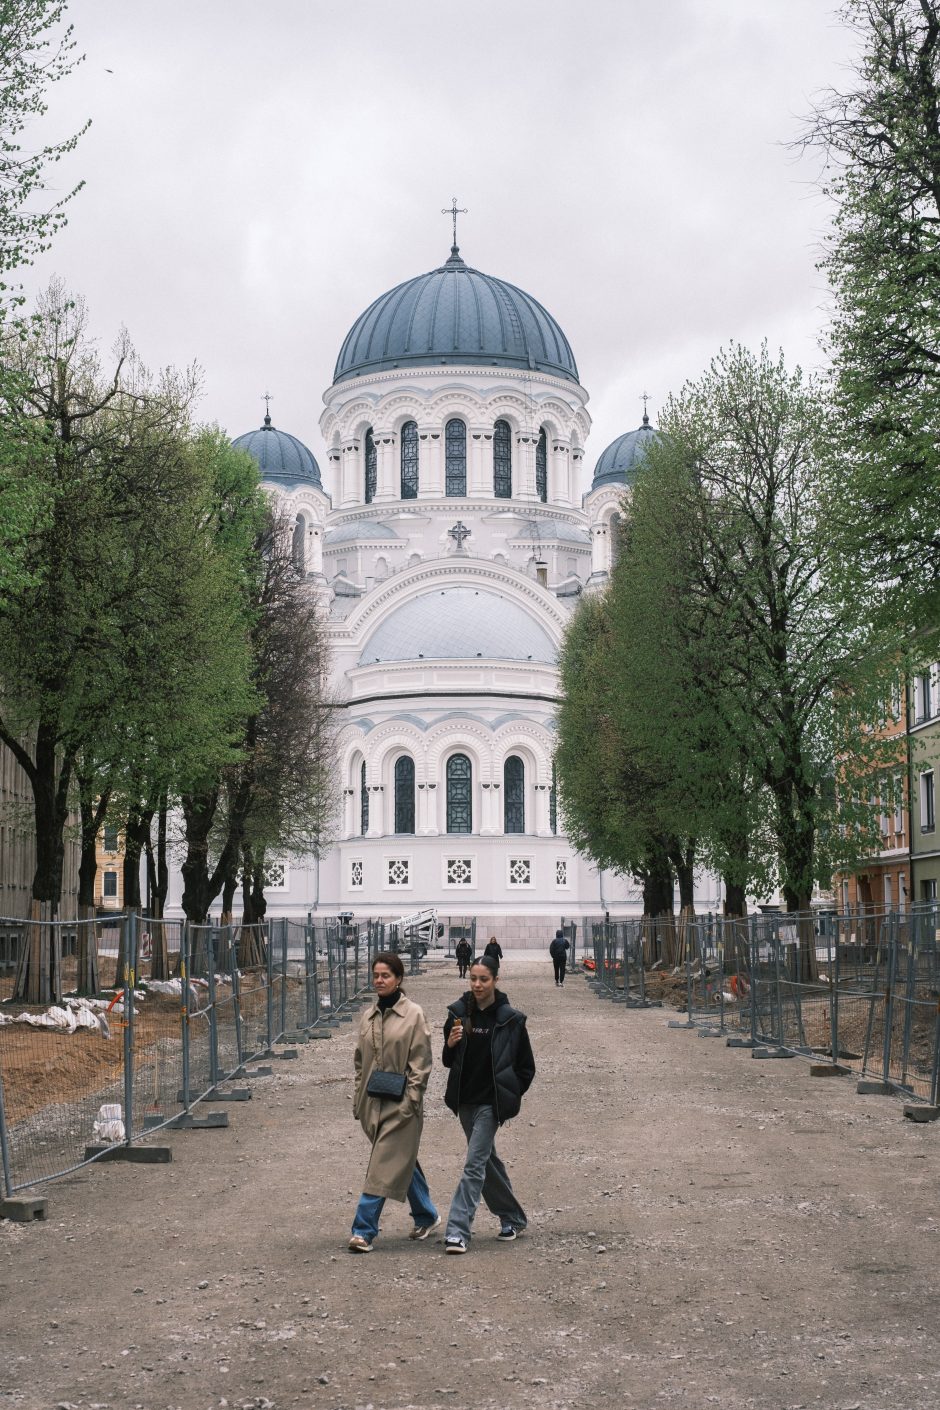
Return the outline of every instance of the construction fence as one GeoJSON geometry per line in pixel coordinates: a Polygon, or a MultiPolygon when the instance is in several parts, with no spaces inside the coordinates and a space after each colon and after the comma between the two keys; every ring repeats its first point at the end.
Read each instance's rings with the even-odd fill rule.
{"type": "Polygon", "coordinates": [[[628,1007],[648,1007],[652,994],[662,995],[664,979],[687,1013],[686,1021],[675,1025],[788,1054],[825,1058],[848,1071],[935,1107],[940,1099],[940,914],[934,905],[904,913],[788,914],[754,915],[738,920],[712,916],[689,918],[679,925],[675,952],[682,960],[663,974],[662,934],[650,920],[590,921],[585,970],[595,991],[628,1007]]]}
{"type": "Polygon", "coordinates": [[[260,925],[192,926],[184,922],[152,919],[131,913],[108,921],[94,938],[80,933],[85,923],[0,922],[6,977],[0,976],[0,999],[9,997],[25,943],[36,944],[35,926],[42,924],[41,951],[55,970],[57,1005],[3,1005],[0,1009],[0,1196],[7,1196],[133,1147],[165,1128],[225,1124],[225,1118],[198,1112],[201,1103],[250,1097],[251,1085],[236,1092],[232,1085],[270,1074],[272,1068],[253,1065],[282,1055],[282,1046],[352,1018],[351,1007],[371,985],[371,957],[383,948],[399,951],[416,973],[422,956],[414,938],[386,920],[356,923],[350,918],[275,919],[260,925]],[[83,949],[94,939],[101,967],[110,970],[111,986],[82,994],[77,980],[83,949]]]}

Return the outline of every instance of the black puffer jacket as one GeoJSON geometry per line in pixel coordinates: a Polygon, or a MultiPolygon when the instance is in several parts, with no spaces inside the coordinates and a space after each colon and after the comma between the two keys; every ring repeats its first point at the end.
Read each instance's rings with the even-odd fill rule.
{"type": "MultiPolygon", "coordinates": [[[[535,1063],[526,1025],[526,1015],[512,1007],[504,993],[496,989],[494,1003],[496,1011],[491,1044],[495,1098],[495,1112],[499,1125],[518,1115],[522,1097],[533,1081],[535,1074],[535,1063]]],[[[456,1018],[464,1018],[468,1012],[470,996],[469,991],[449,1006],[444,1028],[443,1065],[449,1069],[445,1098],[446,1105],[456,1113],[460,1100],[460,1086],[463,1058],[468,1040],[466,1036],[453,1048],[448,1047],[447,1039],[456,1018]]]]}

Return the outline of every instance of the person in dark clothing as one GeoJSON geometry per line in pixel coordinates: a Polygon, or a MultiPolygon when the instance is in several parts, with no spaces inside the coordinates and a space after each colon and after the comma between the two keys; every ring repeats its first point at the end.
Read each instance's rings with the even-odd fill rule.
{"type": "Polygon", "coordinates": [[[502,950],[495,936],[492,936],[484,949],[484,956],[489,956],[495,961],[497,974],[503,955],[502,950]]]}
{"type": "Polygon", "coordinates": [[[506,995],[496,988],[496,961],[485,954],[470,967],[470,990],[449,1007],[444,1029],[443,1065],[449,1070],[444,1102],[459,1117],[468,1145],[464,1169],[451,1203],[445,1235],[445,1253],[466,1254],[470,1243],[472,1226],[481,1198],[500,1223],[498,1241],[511,1242],[527,1227],[527,1217],[512,1188],[508,1173],[494,1146],[498,1127],[518,1114],[522,1099],[535,1076],[535,1064],[526,1024],[526,1015],[511,1006],[506,995]]]}
{"type": "Polygon", "coordinates": [[[456,944],[455,955],[457,961],[459,977],[464,978],[466,975],[473,956],[473,951],[469,941],[465,939],[462,939],[456,944]]]}
{"type": "Polygon", "coordinates": [[[549,947],[549,952],[553,962],[556,986],[564,984],[567,960],[567,954],[570,947],[563,930],[559,929],[549,947]]]}

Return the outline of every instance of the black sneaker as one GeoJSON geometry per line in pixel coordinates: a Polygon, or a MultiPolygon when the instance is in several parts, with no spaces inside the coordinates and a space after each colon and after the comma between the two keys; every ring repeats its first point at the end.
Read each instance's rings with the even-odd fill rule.
{"type": "Polygon", "coordinates": [[[503,1224],[497,1236],[497,1241],[508,1242],[514,1241],[518,1237],[517,1230],[510,1224],[503,1224]]]}
{"type": "Polygon", "coordinates": [[[467,1252],[467,1245],[463,1238],[456,1236],[452,1236],[445,1239],[444,1250],[446,1254],[453,1255],[461,1255],[467,1252]]]}

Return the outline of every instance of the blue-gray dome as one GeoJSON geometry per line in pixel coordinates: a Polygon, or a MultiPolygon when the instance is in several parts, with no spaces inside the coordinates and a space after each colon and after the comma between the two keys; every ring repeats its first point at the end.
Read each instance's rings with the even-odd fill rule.
{"type": "Polygon", "coordinates": [[[431,592],[405,602],[380,623],[365,644],[358,662],[360,666],[403,661],[473,659],[505,660],[554,664],[558,653],[545,629],[517,603],[495,593],[463,587],[454,587],[431,592]]]}
{"type": "Polygon", "coordinates": [[[320,469],[311,451],[298,439],[273,427],[270,416],[266,414],[262,428],[237,437],[232,443],[235,448],[247,451],[258,464],[262,479],[291,487],[302,483],[322,488],[320,469]]]}
{"type": "Polygon", "coordinates": [[[638,470],[645,459],[649,446],[659,433],[650,425],[648,417],[644,411],[643,421],[638,428],[622,435],[609,444],[598,459],[591,488],[593,490],[605,485],[619,483],[632,485],[638,470]]]}
{"type": "Polygon", "coordinates": [[[537,301],[515,286],[468,267],[454,245],[450,257],[442,267],[405,282],[378,298],[355,322],[344,342],[334,372],[334,382],[393,368],[461,364],[509,367],[534,370],[578,382],[578,373],[572,350],[559,325],[537,301]]]}

